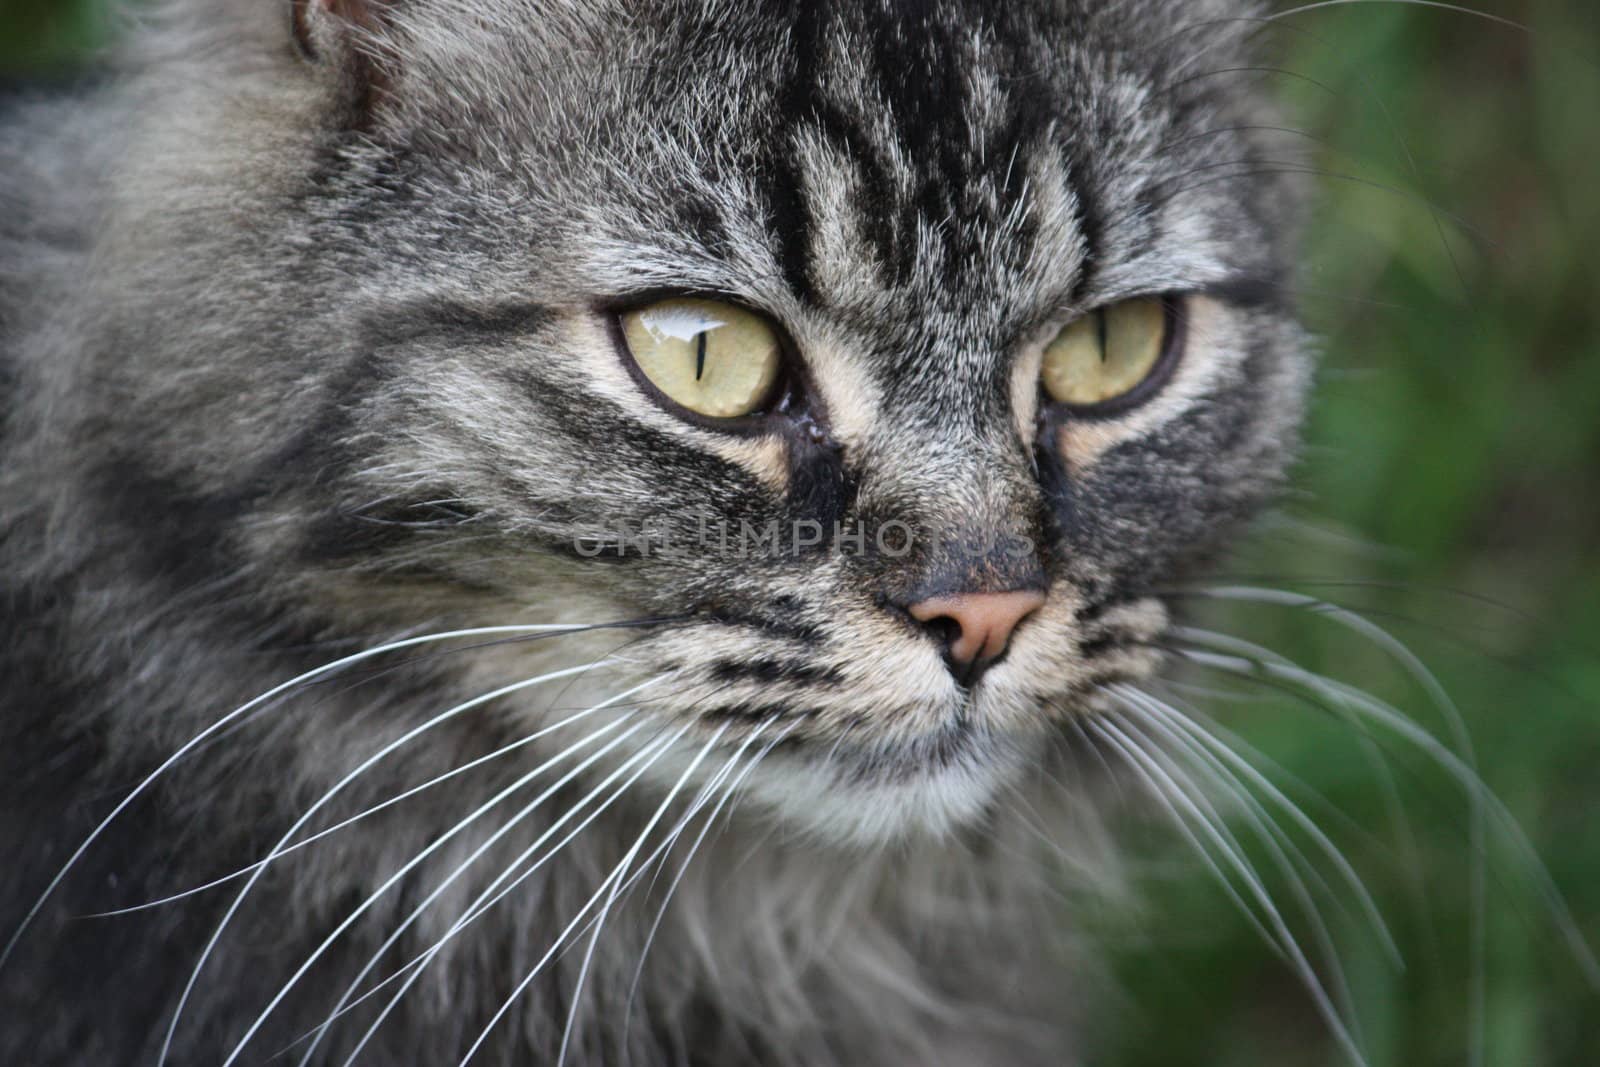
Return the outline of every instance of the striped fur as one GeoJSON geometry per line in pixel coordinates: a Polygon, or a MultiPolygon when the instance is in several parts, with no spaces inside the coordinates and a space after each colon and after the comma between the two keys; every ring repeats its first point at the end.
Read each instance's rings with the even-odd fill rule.
{"type": "MultiPolygon", "coordinates": [[[[4,1063],[152,1063],[187,973],[231,894],[227,889],[117,920],[66,919],[181,890],[261,857],[298,814],[373,751],[444,708],[524,677],[616,654],[622,665],[452,723],[359,781],[328,812],[344,816],[497,748],[553,716],[667,673],[643,708],[657,724],[686,727],[685,754],[723,728],[724,751],[769,722],[785,733],[688,873],[630,991],[654,908],[621,907],[597,946],[567,1063],[1061,1064],[1081,998],[1048,931],[1060,927],[1017,794],[1070,842],[1086,842],[1068,726],[1106,682],[1149,674],[1166,610],[1153,591],[1211,558],[1277,487],[1292,456],[1309,361],[1280,284],[1293,269],[1297,193],[1243,65],[1247,6],[1230,0],[808,0],[435,0],[299,5],[299,40],[288,0],[172,0],[135,33],[115,77],[79,93],[12,102],[0,123],[0,609],[7,614],[0,768],[0,916],[19,916],[116,796],[221,714],[295,674],[393,635],[504,623],[663,622],[409,660],[374,677],[298,696],[185,762],[84,857],[0,972],[4,1063]],[[715,294],[762,310],[786,328],[814,397],[809,416],[740,435],[685,422],[645,398],[614,350],[603,309],[662,290],[715,294]],[[1038,409],[1039,348],[1073,315],[1131,295],[1186,293],[1186,349],[1167,387],[1134,411],[1092,422],[1038,409]],[[933,642],[891,605],[930,591],[986,583],[1050,583],[1050,601],[971,695],[946,674],[933,642]],[[909,553],[792,544],[794,529],[881,529],[894,522],[919,531],[909,553]],[[735,553],[704,536],[775,527],[787,546],[735,553]],[[625,523],[649,523],[654,550],[618,542],[625,523]],[[1034,546],[1004,558],[970,549],[1001,538],[1034,546]]],[[[277,864],[210,960],[176,1032],[170,1063],[219,1063],[293,969],[384,878],[522,770],[512,758],[277,864]]],[[[684,764],[676,755],[474,933],[453,943],[366,1050],[366,1063],[450,1064],[639,831],[684,764]]],[[[249,1044],[256,1063],[320,1022],[347,980],[446,867],[422,866],[348,935],[249,1044]]],[[[555,1062],[582,951],[563,956],[492,1034],[492,1063],[555,1062]]],[[[342,1063],[366,1022],[331,1027],[316,1062],[342,1063]]],[[[449,928],[431,917],[401,942],[400,963],[449,928]]],[[[501,843],[510,857],[548,823],[542,815],[501,843]]],[[[474,830],[440,856],[454,864],[488,833],[474,830]]],[[[494,872],[466,878],[457,910],[494,872]]]]}

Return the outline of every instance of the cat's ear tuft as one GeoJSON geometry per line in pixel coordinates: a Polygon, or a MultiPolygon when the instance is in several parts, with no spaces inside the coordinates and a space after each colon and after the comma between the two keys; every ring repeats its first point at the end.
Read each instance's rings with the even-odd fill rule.
{"type": "Polygon", "coordinates": [[[291,0],[293,24],[295,39],[307,57],[316,60],[343,59],[362,52],[362,39],[371,40],[381,28],[390,0],[291,0]]]}

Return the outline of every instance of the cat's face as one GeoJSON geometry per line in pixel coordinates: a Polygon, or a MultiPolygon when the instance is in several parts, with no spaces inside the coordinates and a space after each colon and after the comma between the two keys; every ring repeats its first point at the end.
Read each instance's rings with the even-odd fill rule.
{"type": "Polygon", "coordinates": [[[297,471],[262,511],[273,553],[314,562],[329,610],[475,622],[671,620],[617,637],[634,681],[660,676],[645,707],[698,737],[784,736],[749,788],[791,819],[827,834],[878,837],[974,817],[1108,681],[1153,670],[1166,615],[1158,591],[1216,548],[1276,485],[1290,456],[1306,373],[1301,337],[1280,297],[1291,256],[1294,197],[1247,79],[1215,72],[1238,64],[1229,6],[1167,2],[553,5],[500,1],[466,9],[417,1],[385,17],[383,72],[350,133],[324,139],[283,223],[308,307],[281,335],[302,351],[318,402],[290,407],[297,471]],[[713,340],[710,356],[746,375],[726,398],[681,371],[707,322],[744,323],[743,340],[713,340]]]}

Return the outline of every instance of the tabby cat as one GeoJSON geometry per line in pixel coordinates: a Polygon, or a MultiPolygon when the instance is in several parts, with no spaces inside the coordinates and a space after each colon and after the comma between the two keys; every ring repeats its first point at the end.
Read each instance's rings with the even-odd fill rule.
{"type": "Polygon", "coordinates": [[[1082,1015],[1100,984],[1057,900],[1063,880],[1108,872],[1091,811],[1105,799],[1082,740],[1126,736],[1114,716],[1164,664],[1165,590],[1217,556],[1283,483],[1311,366],[1289,302],[1300,195],[1270,108],[1246,68],[1260,10],[1243,0],[169,0],[138,14],[112,73],[75,91],[10,98],[0,119],[0,791],[0,1062],[11,1064],[488,1064],[1057,1065],[1080,1056],[1082,1015]]]}

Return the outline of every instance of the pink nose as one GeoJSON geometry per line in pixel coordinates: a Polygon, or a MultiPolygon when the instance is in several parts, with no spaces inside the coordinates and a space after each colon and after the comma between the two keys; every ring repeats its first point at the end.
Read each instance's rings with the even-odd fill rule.
{"type": "Polygon", "coordinates": [[[1012,592],[957,594],[930,598],[910,605],[907,610],[919,622],[932,625],[944,620],[948,636],[947,655],[958,676],[966,680],[971,676],[971,669],[997,659],[1006,651],[1012,633],[1023,620],[1047,603],[1044,592],[1025,590],[1012,592]]]}

